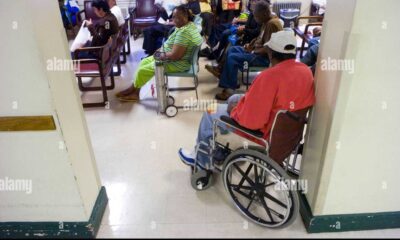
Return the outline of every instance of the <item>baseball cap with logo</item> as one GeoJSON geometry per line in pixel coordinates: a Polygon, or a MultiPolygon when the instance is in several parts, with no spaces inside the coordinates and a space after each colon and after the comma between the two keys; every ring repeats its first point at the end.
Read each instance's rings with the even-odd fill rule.
{"type": "Polygon", "coordinates": [[[266,43],[265,42],[264,47],[268,47],[272,50],[280,53],[287,54],[296,54],[296,51],[297,41],[293,31],[291,30],[284,30],[278,32],[272,33],[270,40],[266,43]]]}

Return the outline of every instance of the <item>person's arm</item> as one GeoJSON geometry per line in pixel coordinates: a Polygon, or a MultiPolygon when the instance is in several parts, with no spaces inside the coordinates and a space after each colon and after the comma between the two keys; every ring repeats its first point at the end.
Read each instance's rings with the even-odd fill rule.
{"type": "Polygon", "coordinates": [[[166,53],[165,58],[169,60],[176,61],[181,59],[185,54],[188,47],[190,43],[190,39],[193,37],[189,36],[190,32],[185,30],[176,30],[174,31],[178,31],[175,37],[173,46],[171,51],[166,53]]]}
{"type": "Polygon", "coordinates": [[[270,21],[267,25],[263,37],[262,35],[262,40],[260,43],[256,43],[254,47],[254,53],[256,54],[263,55],[267,55],[267,50],[264,46],[264,44],[268,42],[270,40],[272,33],[274,33],[282,30],[282,28],[279,24],[278,26],[279,23],[275,24],[275,23],[270,21]]]}
{"type": "Polygon", "coordinates": [[[165,58],[169,60],[176,61],[180,60],[185,55],[186,51],[187,48],[185,46],[174,44],[172,49],[171,51],[166,53],[165,58]]]}
{"type": "Polygon", "coordinates": [[[276,86],[275,81],[271,81],[274,79],[263,79],[268,78],[268,74],[262,73],[255,79],[253,84],[249,90],[244,97],[242,97],[238,105],[231,112],[230,116],[242,126],[249,129],[254,130],[258,130],[262,129],[269,120],[270,116],[272,110],[276,95],[276,86]]]}

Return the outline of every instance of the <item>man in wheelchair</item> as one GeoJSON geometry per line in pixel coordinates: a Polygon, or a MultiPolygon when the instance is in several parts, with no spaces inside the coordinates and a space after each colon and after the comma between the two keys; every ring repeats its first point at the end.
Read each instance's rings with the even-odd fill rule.
{"type": "MultiPolygon", "coordinates": [[[[213,136],[213,125],[215,120],[219,120],[223,116],[230,116],[231,120],[249,131],[260,131],[261,138],[268,139],[277,113],[281,110],[286,110],[292,112],[311,107],[315,101],[313,79],[313,75],[309,68],[304,64],[296,61],[296,39],[292,31],[279,31],[271,35],[270,41],[265,44],[272,67],[265,70],[257,76],[249,90],[245,95],[234,95],[229,98],[227,104],[218,104],[216,111],[213,113],[204,113],[199,127],[196,146],[198,146],[202,143],[209,143],[213,136]]],[[[179,155],[184,164],[194,167],[196,156],[196,151],[190,151],[180,148],[179,155]]],[[[209,164],[209,157],[200,153],[197,157],[197,165],[205,169],[209,164]]]]}

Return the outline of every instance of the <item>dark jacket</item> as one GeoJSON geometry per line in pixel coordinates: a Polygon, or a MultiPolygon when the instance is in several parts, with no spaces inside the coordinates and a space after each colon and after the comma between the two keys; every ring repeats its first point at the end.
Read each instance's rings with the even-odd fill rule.
{"type": "Polygon", "coordinates": [[[254,17],[253,13],[250,13],[248,17],[248,19],[245,25],[243,40],[243,44],[249,43],[250,42],[260,34],[261,25],[256,22],[254,17]]]}
{"type": "Polygon", "coordinates": [[[113,35],[118,33],[119,29],[118,22],[115,16],[110,12],[107,15],[100,19],[96,21],[96,23],[89,26],[88,28],[93,38],[91,45],[93,47],[102,46],[106,44],[109,38],[113,35]]]}

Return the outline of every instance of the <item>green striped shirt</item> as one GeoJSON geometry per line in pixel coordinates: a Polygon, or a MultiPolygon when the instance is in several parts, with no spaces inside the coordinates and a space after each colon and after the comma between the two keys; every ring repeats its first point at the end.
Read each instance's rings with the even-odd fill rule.
{"type": "Polygon", "coordinates": [[[180,28],[176,28],[174,32],[172,33],[164,44],[164,51],[168,52],[172,51],[173,45],[179,45],[185,47],[186,51],[183,57],[179,60],[168,63],[177,69],[177,71],[187,71],[190,67],[190,59],[193,51],[195,47],[199,46],[202,42],[202,38],[196,26],[193,22],[189,22],[188,24],[180,28]]]}

